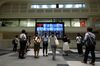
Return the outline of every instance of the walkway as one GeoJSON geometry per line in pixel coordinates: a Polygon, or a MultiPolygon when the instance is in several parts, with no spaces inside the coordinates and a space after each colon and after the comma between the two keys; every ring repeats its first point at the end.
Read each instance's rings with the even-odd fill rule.
{"type": "MultiPolygon", "coordinates": [[[[43,57],[42,50],[40,50],[40,55],[39,53],[40,57],[38,59],[34,58],[34,57],[33,53],[34,55],[33,49],[30,49],[30,51],[28,51],[25,59],[18,59],[18,53],[11,53],[1,56],[0,57],[0,66],[92,66],[89,64],[84,64],[80,62],[82,59],[83,58],[76,55],[78,54],[74,53],[70,53],[70,55],[68,56],[63,56],[61,55],[61,51],[58,50],[56,53],[57,53],[56,59],[54,62],[52,59],[52,55],[51,57],[52,52],[50,50],[48,54],[50,55],[48,57],[44,56],[43,57]]],[[[100,59],[97,59],[96,61],[96,65],[94,66],[100,66],[100,59]]]]}

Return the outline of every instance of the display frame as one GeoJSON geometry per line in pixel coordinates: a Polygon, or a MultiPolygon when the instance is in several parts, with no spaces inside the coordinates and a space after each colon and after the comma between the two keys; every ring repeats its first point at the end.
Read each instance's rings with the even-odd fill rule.
{"type": "MultiPolygon", "coordinates": [[[[64,34],[65,34],[64,22],[37,22],[35,23],[35,34],[38,33],[37,28],[38,27],[37,24],[42,24],[43,25],[43,24],[62,24],[62,31],[63,33],[62,34],[61,37],[57,37],[58,39],[62,39],[64,37],[64,34]]],[[[52,32],[54,32],[54,33],[57,36],[57,32],[55,31],[55,32],[54,31],[49,31],[48,33],[50,33],[48,34],[50,36],[52,32]],[[56,32],[56,33],[55,33],[56,32]]],[[[47,33],[44,31],[42,36],[44,35],[44,33],[47,33]]],[[[41,35],[39,35],[40,37],[41,35]]],[[[58,31],[59,32],[59,31],[58,31]]]]}

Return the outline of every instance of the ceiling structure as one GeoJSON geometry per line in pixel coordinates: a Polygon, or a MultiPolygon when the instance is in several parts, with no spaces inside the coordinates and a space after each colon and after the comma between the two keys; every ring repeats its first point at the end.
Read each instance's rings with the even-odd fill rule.
{"type": "Polygon", "coordinates": [[[26,2],[44,2],[49,1],[52,2],[50,1],[56,2],[54,1],[59,2],[66,2],[64,1],[69,2],[79,1],[92,2],[100,2],[100,0],[0,0],[0,3],[5,2],[10,2],[14,1],[17,2],[15,1],[26,2]]]}

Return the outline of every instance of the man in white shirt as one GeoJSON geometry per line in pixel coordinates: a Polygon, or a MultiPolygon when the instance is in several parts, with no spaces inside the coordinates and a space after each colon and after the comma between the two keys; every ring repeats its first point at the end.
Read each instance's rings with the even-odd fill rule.
{"type": "Polygon", "coordinates": [[[87,63],[88,57],[89,52],[91,52],[91,59],[92,59],[90,63],[90,64],[94,65],[95,63],[95,47],[96,43],[95,40],[95,36],[92,32],[93,29],[91,28],[87,28],[87,31],[84,38],[85,45],[86,49],[85,47],[85,52],[84,56],[83,63],[87,63]],[[93,38],[93,39],[92,40],[92,38],[93,38]],[[94,43],[91,43],[92,42],[94,43]]]}
{"type": "Polygon", "coordinates": [[[25,57],[24,56],[26,49],[27,38],[25,33],[27,32],[24,30],[22,30],[22,33],[20,35],[20,44],[19,57],[20,59],[24,59],[25,57]]]}
{"type": "Polygon", "coordinates": [[[77,33],[76,41],[77,45],[77,48],[79,56],[82,56],[83,55],[82,42],[82,35],[81,37],[80,33],[77,33]]]}

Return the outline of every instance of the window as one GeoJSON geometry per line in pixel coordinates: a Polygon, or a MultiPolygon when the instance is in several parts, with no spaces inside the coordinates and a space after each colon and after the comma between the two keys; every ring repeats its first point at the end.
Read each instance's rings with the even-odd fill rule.
{"type": "Polygon", "coordinates": [[[28,22],[27,27],[35,27],[35,19],[29,19],[28,22]]]}
{"type": "Polygon", "coordinates": [[[52,5],[49,7],[53,8],[56,8],[56,5],[52,5]]]}
{"type": "Polygon", "coordinates": [[[82,8],[82,4],[75,4],[73,8],[82,8]]]}
{"type": "Polygon", "coordinates": [[[83,3],[79,4],[81,3],[76,4],[75,3],[71,4],[59,4],[59,8],[85,8],[85,4],[81,4],[83,3]]]}
{"type": "Polygon", "coordinates": [[[37,22],[52,22],[52,19],[46,18],[48,19],[44,18],[46,19],[41,18],[43,19],[39,18],[41,19],[37,19],[37,22]]]}
{"type": "Polygon", "coordinates": [[[59,8],[64,8],[64,5],[63,4],[59,4],[59,8]]]}
{"type": "Polygon", "coordinates": [[[36,9],[41,8],[56,8],[56,4],[47,5],[43,4],[45,5],[31,5],[31,8],[38,8],[36,9]]]}
{"type": "Polygon", "coordinates": [[[21,18],[20,22],[20,26],[23,27],[27,27],[27,23],[29,21],[25,19],[25,21],[23,18],[23,21],[21,18]]]}
{"type": "Polygon", "coordinates": [[[37,8],[35,9],[43,8],[47,8],[45,9],[50,8],[85,8],[86,5],[83,3],[68,3],[66,4],[35,4],[31,5],[31,8],[37,8]]]}
{"type": "Polygon", "coordinates": [[[66,3],[65,8],[73,8],[73,5],[71,4],[67,4],[66,3]]]}
{"type": "Polygon", "coordinates": [[[62,22],[62,19],[58,18],[54,18],[53,21],[54,22],[62,22]]]}
{"type": "Polygon", "coordinates": [[[71,26],[74,27],[80,27],[80,20],[78,19],[72,19],[71,22],[71,26]]]}
{"type": "Polygon", "coordinates": [[[42,8],[48,8],[48,5],[42,5],[42,8]]]}
{"type": "Polygon", "coordinates": [[[66,27],[70,27],[70,19],[65,19],[67,20],[63,20],[65,28],[66,27]]]}
{"type": "Polygon", "coordinates": [[[32,20],[28,19],[23,19],[21,20],[20,21],[20,26],[23,27],[35,27],[35,20],[33,19],[34,20],[30,19],[32,20]]]}
{"type": "Polygon", "coordinates": [[[19,22],[18,19],[6,19],[2,20],[2,27],[18,27],[19,22]]]}

